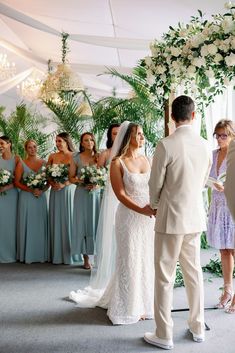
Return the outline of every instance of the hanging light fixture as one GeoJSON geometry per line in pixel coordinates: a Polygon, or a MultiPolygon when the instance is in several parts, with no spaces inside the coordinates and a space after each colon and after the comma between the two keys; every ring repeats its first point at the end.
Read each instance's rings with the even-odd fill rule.
{"type": "Polygon", "coordinates": [[[62,33],[62,63],[57,65],[56,71],[54,73],[50,60],[48,63],[48,75],[42,86],[40,93],[40,98],[44,100],[57,100],[62,93],[70,92],[74,94],[84,90],[84,86],[80,77],[75,73],[67,62],[67,57],[68,49],[67,40],[70,35],[66,33],[62,33]]]}
{"type": "Polygon", "coordinates": [[[43,81],[45,78],[45,74],[40,71],[36,69],[34,69],[31,75],[24,80],[21,84],[17,86],[17,93],[27,100],[37,100],[40,93],[41,88],[42,90],[43,81]]]}
{"type": "Polygon", "coordinates": [[[4,54],[0,53],[0,80],[5,80],[14,76],[16,72],[15,62],[11,63],[10,63],[7,58],[7,54],[4,54]]]}

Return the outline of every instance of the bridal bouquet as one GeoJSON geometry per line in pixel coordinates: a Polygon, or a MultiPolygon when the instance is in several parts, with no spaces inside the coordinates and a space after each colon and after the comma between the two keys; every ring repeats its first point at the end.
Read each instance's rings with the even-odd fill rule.
{"type": "Polygon", "coordinates": [[[107,181],[108,174],[107,172],[107,168],[105,167],[99,167],[99,168],[94,165],[92,166],[84,166],[81,170],[81,174],[80,178],[83,182],[84,187],[85,186],[90,184],[91,185],[97,186],[101,188],[104,188],[107,181]]]}
{"type": "Polygon", "coordinates": [[[47,166],[46,173],[47,177],[56,183],[60,183],[64,184],[67,180],[68,182],[68,165],[62,164],[53,164],[47,166]]]}
{"type": "MultiPolygon", "coordinates": [[[[1,187],[11,184],[13,181],[13,176],[11,172],[7,170],[3,169],[0,169],[0,187],[1,187]]],[[[6,195],[6,192],[0,192],[0,195],[6,195]]]]}
{"type": "Polygon", "coordinates": [[[32,189],[37,189],[42,190],[46,187],[47,183],[46,167],[42,167],[41,170],[41,172],[35,173],[31,173],[24,178],[23,179],[23,183],[28,187],[32,189]]]}

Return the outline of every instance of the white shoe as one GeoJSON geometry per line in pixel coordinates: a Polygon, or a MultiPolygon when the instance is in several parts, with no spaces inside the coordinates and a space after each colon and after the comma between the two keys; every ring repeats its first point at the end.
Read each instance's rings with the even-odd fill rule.
{"type": "Polygon", "coordinates": [[[205,340],[205,335],[203,334],[197,334],[193,332],[189,329],[190,333],[192,333],[193,337],[193,340],[198,343],[204,342],[205,340]]]}
{"type": "Polygon", "coordinates": [[[155,334],[156,333],[146,332],[144,335],[144,340],[148,343],[154,345],[163,349],[169,350],[174,348],[173,341],[171,340],[167,340],[158,338],[155,334]]]}

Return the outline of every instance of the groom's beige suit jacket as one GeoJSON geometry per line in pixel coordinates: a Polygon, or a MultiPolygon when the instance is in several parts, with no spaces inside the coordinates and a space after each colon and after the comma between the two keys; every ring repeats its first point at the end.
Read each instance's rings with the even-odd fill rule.
{"type": "Polygon", "coordinates": [[[190,234],[200,232],[206,229],[206,219],[203,201],[202,191],[208,178],[211,166],[211,153],[207,141],[194,132],[191,125],[184,125],[176,129],[173,134],[160,141],[156,148],[152,166],[149,184],[150,192],[150,206],[157,211],[155,230],[160,233],[177,234],[190,234]]]}
{"type": "Polygon", "coordinates": [[[234,221],[235,221],[235,140],[232,140],[230,143],[227,156],[227,166],[226,175],[225,188],[224,192],[226,197],[228,207],[232,216],[234,221]]]}

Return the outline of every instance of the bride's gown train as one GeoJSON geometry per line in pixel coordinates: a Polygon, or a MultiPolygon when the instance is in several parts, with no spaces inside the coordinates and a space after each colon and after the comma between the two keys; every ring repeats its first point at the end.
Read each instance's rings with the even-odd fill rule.
{"type": "MultiPolygon", "coordinates": [[[[120,202],[116,214],[115,232],[116,234],[116,264],[114,273],[106,289],[102,290],[94,290],[90,287],[76,292],[71,292],[69,298],[82,307],[91,307],[98,306],[107,309],[107,314],[113,324],[131,324],[137,322],[142,317],[150,319],[154,317],[154,219],[140,214],[129,209],[120,202]]],[[[142,207],[149,203],[149,196],[148,183],[150,172],[144,173],[133,173],[128,170],[124,162],[120,159],[124,171],[123,180],[126,192],[138,205],[142,207]]]]}

